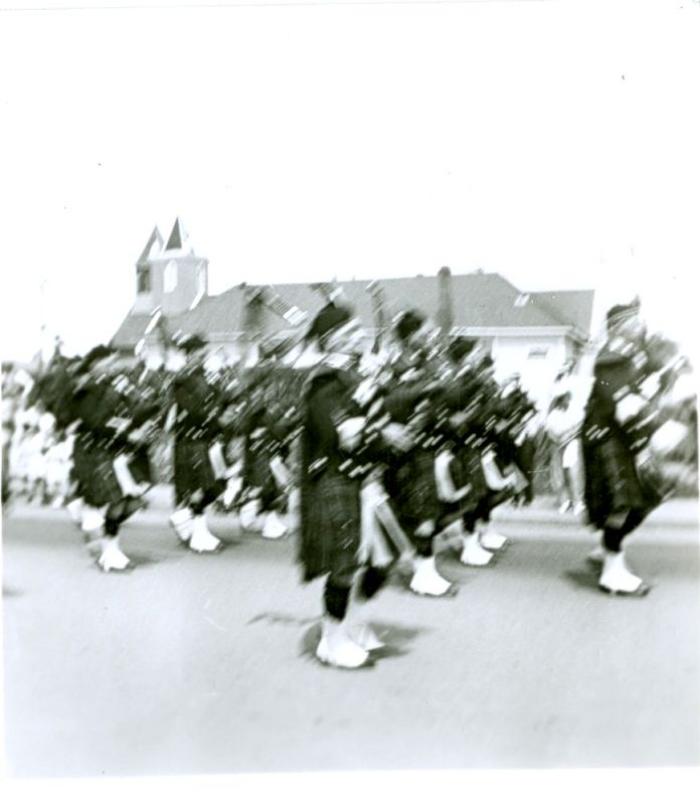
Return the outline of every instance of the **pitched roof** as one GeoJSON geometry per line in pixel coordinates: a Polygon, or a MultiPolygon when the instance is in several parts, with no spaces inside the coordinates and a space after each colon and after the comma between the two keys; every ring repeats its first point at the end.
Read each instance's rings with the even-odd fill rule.
{"type": "MultiPolygon", "coordinates": [[[[589,332],[593,297],[593,291],[523,293],[497,273],[478,272],[450,276],[453,308],[453,326],[461,328],[490,328],[575,327],[583,336],[589,332]]],[[[194,309],[168,319],[168,324],[172,331],[195,332],[212,337],[230,337],[244,329],[244,291],[242,286],[236,286],[219,295],[205,297],[194,309]]],[[[384,291],[388,316],[408,307],[418,308],[435,320],[440,306],[439,282],[436,276],[413,277],[381,280],[380,284],[384,291]]],[[[325,303],[322,296],[305,283],[290,283],[271,286],[286,302],[314,315],[325,303]]],[[[366,280],[355,280],[340,283],[347,301],[366,327],[373,327],[373,305],[366,280]]],[[[149,317],[129,314],[114,339],[131,335],[135,344],[142,335],[149,317]]],[[[265,333],[275,332],[285,325],[280,318],[266,310],[263,323],[265,333]]]]}
{"type": "Polygon", "coordinates": [[[576,290],[574,291],[552,291],[533,293],[536,303],[568,324],[572,324],[581,332],[588,335],[590,330],[594,299],[594,290],[576,290]]]}
{"type": "Polygon", "coordinates": [[[187,237],[182,228],[179,218],[176,218],[171,232],[165,247],[165,251],[169,251],[182,249],[187,237]]]}
{"type": "Polygon", "coordinates": [[[146,263],[149,259],[157,254],[162,249],[163,243],[163,239],[159,231],[157,225],[153,230],[148,240],[137,261],[137,266],[146,263]]]}
{"type": "Polygon", "coordinates": [[[131,347],[135,346],[142,337],[147,326],[151,318],[151,314],[139,314],[129,313],[124,320],[110,342],[113,347],[122,348],[131,347]]]}

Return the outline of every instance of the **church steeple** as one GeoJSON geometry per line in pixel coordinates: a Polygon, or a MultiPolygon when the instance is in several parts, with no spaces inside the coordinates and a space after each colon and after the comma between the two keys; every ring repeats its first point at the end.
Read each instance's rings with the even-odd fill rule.
{"type": "Polygon", "coordinates": [[[149,312],[158,305],[154,295],[156,285],[152,261],[161,251],[163,246],[163,239],[157,227],[154,228],[136,262],[136,297],[133,309],[137,312],[149,312]]]}
{"type": "Polygon", "coordinates": [[[155,256],[161,251],[163,244],[163,239],[157,226],[153,230],[142,252],[137,261],[137,265],[145,264],[150,259],[155,256]]]}
{"type": "Polygon", "coordinates": [[[168,239],[164,241],[157,227],[152,232],[136,264],[137,276],[137,291],[133,312],[150,313],[159,306],[165,315],[177,314],[196,306],[207,293],[208,285],[208,261],[196,255],[188,235],[179,218],[176,218],[168,239]]]}
{"type": "Polygon", "coordinates": [[[176,218],[171,232],[165,247],[165,251],[180,251],[185,250],[189,242],[189,238],[181,223],[179,218],[176,218]]]}

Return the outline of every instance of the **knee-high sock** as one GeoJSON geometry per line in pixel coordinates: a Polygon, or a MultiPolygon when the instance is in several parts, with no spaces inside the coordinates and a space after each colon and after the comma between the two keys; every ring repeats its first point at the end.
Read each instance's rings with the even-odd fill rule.
{"type": "Polygon", "coordinates": [[[347,612],[351,588],[346,586],[341,586],[335,583],[329,578],[325,585],[324,594],[324,602],[326,613],[334,619],[342,621],[347,612]]]}
{"type": "Polygon", "coordinates": [[[414,536],[414,543],[417,555],[423,558],[430,558],[433,554],[433,535],[429,537],[420,537],[414,536]]]}
{"type": "Polygon", "coordinates": [[[635,529],[643,521],[644,517],[643,512],[633,509],[629,513],[621,526],[616,528],[605,528],[603,535],[603,543],[606,550],[616,553],[622,551],[622,543],[625,537],[635,529]]]}
{"type": "Polygon", "coordinates": [[[358,593],[360,598],[367,601],[374,597],[387,581],[388,575],[388,569],[374,567],[370,566],[362,574],[358,588],[358,593]]]}

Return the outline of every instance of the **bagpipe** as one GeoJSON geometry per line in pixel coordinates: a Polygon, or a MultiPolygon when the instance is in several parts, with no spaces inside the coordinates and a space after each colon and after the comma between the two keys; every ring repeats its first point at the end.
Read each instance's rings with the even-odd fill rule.
{"type": "Polygon", "coordinates": [[[596,359],[596,368],[610,366],[612,373],[606,382],[612,390],[615,420],[626,445],[634,457],[640,480],[663,498],[670,496],[679,485],[686,485],[697,479],[697,400],[689,362],[681,353],[676,343],[660,334],[650,335],[642,328],[633,334],[614,332],[609,334],[596,359]]]}
{"type": "Polygon", "coordinates": [[[171,426],[168,422],[170,407],[169,393],[170,377],[165,370],[149,369],[140,358],[149,335],[154,331],[164,350],[177,346],[175,337],[170,331],[159,307],[152,315],[145,329],[143,337],[135,346],[133,358],[122,360],[122,365],[110,373],[107,380],[118,397],[119,403],[109,423],[115,432],[115,444],[117,454],[113,462],[113,468],[121,489],[126,497],[140,498],[154,483],[151,453],[171,426]]]}
{"type": "MultiPolygon", "coordinates": [[[[380,567],[389,564],[397,554],[404,561],[411,560],[416,551],[399,522],[384,483],[385,464],[383,460],[389,460],[379,445],[388,443],[391,418],[386,403],[391,390],[393,375],[390,364],[391,357],[387,342],[388,314],[383,288],[378,281],[372,281],[365,289],[371,295],[375,335],[371,350],[361,365],[362,379],[356,389],[353,398],[364,418],[363,448],[356,460],[363,471],[364,479],[361,488],[361,539],[359,559],[380,567]]],[[[406,434],[398,434],[389,446],[396,453],[410,449],[413,439],[407,428],[406,434]]]]}
{"type": "MultiPolygon", "coordinates": [[[[309,312],[287,302],[271,286],[248,286],[243,284],[244,304],[242,329],[250,335],[237,377],[241,402],[239,413],[239,432],[246,445],[243,469],[243,477],[259,479],[256,487],[242,484],[232,504],[239,506],[246,517],[254,511],[262,491],[259,480],[265,472],[260,465],[264,462],[269,472],[268,480],[263,487],[273,480],[280,496],[286,496],[295,486],[296,465],[298,465],[297,444],[302,425],[302,402],[311,373],[321,358],[308,344],[308,331],[312,318],[309,312]],[[288,327],[282,336],[276,335],[266,337],[263,317],[266,310],[283,320],[288,327]]],[[[340,289],[329,283],[315,283],[311,287],[322,294],[328,304],[339,297],[340,289]]]]}
{"type": "Polygon", "coordinates": [[[58,344],[54,354],[47,364],[42,364],[31,376],[31,388],[28,389],[26,402],[27,408],[38,404],[55,417],[57,430],[67,430],[77,422],[78,417],[75,407],[75,396],[85,379],[82,360],[79,356],[71,358],[61,355],[58,344]]]}
{"type": "Polygon", "coordinates": [[[442,400],[442,425],[448,441],[456,445],[469,444],[478,452],[483,479],[488,489],[506,499],[510,494],[519,495],[527,488],[528,482],[517,461],[518,438],[523,434],[535,408],[520,387],[510,391],[496,382],[491,373],[492,361],[477,348],[468,357],[464,364],[449,374],[442,400]]]}
{"type": "Polygon", "coordinates": [[[127,373],[118,373],[109,380],[122,402],[110,421],[119,437],[117,454],[113,462],[113,468],[119,484],[125,497],[140,498],[153,484],[150,462],[150,451],[161,433],[161,424],[163,417],[162,398],[152,389],[146,390],[142,383],[135,382],[137,379],[127,373]]]}
{"type": "Polygon", "coordinates": [[[374,280],[366,289],[372,298],[375,333],[375,339],[370,353],[364,357],[362,367],[363,378],[355,391],[354,398],[367,420],[366,433],[371,439],[391,423],[392,445],[399,454],[406,452],[412,446],[434,446],[436,438],[436,404],[445,386],[440,360],[444,346],[434,338],[429,338],[418,346],[402,350],[387,337],[389,315],[381,285],[374,280]]]}
{"type": "Polygon", "coordinates": [[[694,485],[697,480],[697,397],[693,382],[689,361],[680,352],[678,345],[663,336],[656,334],[642,340],[641,347],[635,356],[638,373],[636,387],[630,395],[623,396],[617,403],[620,416],[624,414],[625,401],[631,400],[632,415],[625,423],[636,458],[638,471],[643,481],[657,489],[666,498],[680,485],[694,485]],[[641,396],[642,402],[638,411],[634,413],[635,393],[641,396]]]}
{"type": "MultiPolygon", "coordinates": [[[[242,324],[244,331],[251,334],[241,365],[238,378],[243,390],[243,396],[254,396],[259,404],[275,409],[284,420],[293,419],[297,414],[310,373],[322,357],[313,351],[308,342],[308,331],[312,318],[310,313],[284,300],[272,286],[246,286],[242,287],[245,299],[242,324]],[[269,311],[286,323],[289,328],[281,335],[264,336],[263,311],[269,311]]],[[[330,283],[315,283],[310,286],[321,294],[328,303],[335,300],[342,294],[338,287],[330,283]]]]}
{"type": "MultiPolygon", "coordinates": [[[[312,318],[310,313],[284,300],[272,286],[250,286],[244,283],[239,286],[244,291],[244,303],[242,329],[249,337],[248,345],[242,362],[245,368],[252,368],[261,363],[272,361],[282,365],[293,367],[298,366],[300,358],[308,346],[307,337],[308,326],[312,318]],[[289,329],[281,339],[277,335],[264,339],[264,311],[270,311],[284,321],[289,329]]],[[[321,294],[328,303],[332,303],[342,296],[342,290],[334,283],[310,283],[311,288],[321,294]]],[[[301,368],[306,368],[319,360],[317,355],[309,362],[302,362],[301,368]]]]}

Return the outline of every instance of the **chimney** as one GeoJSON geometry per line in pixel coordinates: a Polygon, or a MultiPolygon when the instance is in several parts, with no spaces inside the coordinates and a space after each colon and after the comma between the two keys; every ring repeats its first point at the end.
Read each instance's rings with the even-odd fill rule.
{"type": "Polygon", "coordinates": [[[452,289],[452,277],[450,267],[443,266],[438,273],[438,299],[437,322],[441,330],[442,337],[447,338],[450,334],[454,323],[452,289]]]}

